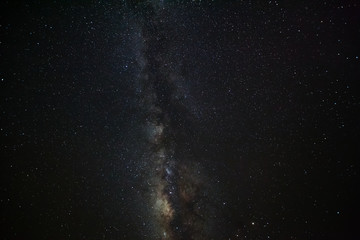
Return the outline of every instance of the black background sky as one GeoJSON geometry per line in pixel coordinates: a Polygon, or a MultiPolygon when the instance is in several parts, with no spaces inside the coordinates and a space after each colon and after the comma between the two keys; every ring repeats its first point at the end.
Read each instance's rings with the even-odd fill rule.
{"type": "Polygon", "coordinates": [[[152,239],[145,236],[147,223],[139,206],[147,206],[142,196],[145,167],[140,157],[146,144],[141,127],[145,118],[137,97],[142,94],[134,79],[139,75],[141,45],[147,43],[145,58],[150,62],[149,73],[155,75],[163,70],[161,63],[176,74],[175,91],[160,81],[155,86],[159,101],[172,123],[178,156],[189,154],[195,163],[199,163],[209,179],[217,183],[217,191],[208,191],[221,203],[212,207],[223,213],[220,219],[227,227],[219,230],[223,239],[289,239],[360,239],[357,229],[359,211],[356,182],[359,172],[359,90],[356,85],[360,78],[360,5],[355,1],[306,1],[298,2],[264,1],[208,1],[196,2],[164,1],[164,9],[148,2],[98,1],[1,1],[0,49],[1,195],[1,239],[152,239]],[[161,24],[161,30],[153,30],[148,20],[156,18],[161,24]],[[171,99],[179,88],[180,106],[174,106],[171,99]]]}

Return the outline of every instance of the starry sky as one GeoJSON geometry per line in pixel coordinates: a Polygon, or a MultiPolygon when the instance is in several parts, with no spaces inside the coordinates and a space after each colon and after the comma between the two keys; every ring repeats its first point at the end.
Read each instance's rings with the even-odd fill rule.
{"type": "Polygon", "coordinates": [[[0,109],[1,239],[99,239],[148,240],[303,239],[359,239],[358,225],[359,205],[358,188],[360,149],[359,123],[360,97],[357,82],[360,78],[360,4],[356,1],[183,1],[177,0],[101,1],[9,1],[0,2],[0,109]]]}

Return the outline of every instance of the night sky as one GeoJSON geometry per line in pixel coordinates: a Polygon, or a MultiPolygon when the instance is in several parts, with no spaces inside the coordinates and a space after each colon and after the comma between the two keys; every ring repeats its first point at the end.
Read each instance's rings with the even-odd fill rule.
{"type": "Polygon", "coordinates": [[[360,79],[360,4],[355,1],[186,1],[154,0],[132,1],[4,1],[0,2],[0,156],[1,186],[0,191],[1,239],[94,239],[149,240],[308,239],[360,239],[358,186],[360,151],[360,96],[357,84],[360,79]]]}

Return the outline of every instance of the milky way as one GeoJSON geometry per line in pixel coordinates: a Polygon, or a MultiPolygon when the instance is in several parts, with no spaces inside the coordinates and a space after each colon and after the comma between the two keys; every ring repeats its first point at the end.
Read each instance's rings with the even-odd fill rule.
{"type": "MultiPolygon", "coordinates": [[[[212,227],[215,218],[221,216],[216,214],[208,208],[214,208],[207,198],[208,190],[211,184],[198,161],[190,154],[178,153],[177,144],[179,135],[183,135],[184,124],[190,124],[197,119],[197,107],[193,97],[187,90],[184,83],[186,81],[179,71],[180,62],[175,59],[168,59],[169,53],[173,50],[169,47],[171,39],[166,29],[169,24],[165,22],[168,14],[161,4],[147,7],[146,11],[148,15],[143,17],[136,25],[138,31],[137,40],[140,44],[138,45],[137,62],[139,66],[139,75],[135,80],[140,109],[144,113],[143,131],[147,139],[146,147],[142,160],[147,162],[145,170],[147,174],[143,181],[146,181],[147,193],[143,202],[148,208],[147,216],[153,224],[152,232],[154,239],[208,239],[217,235],[217,228],[212,227]],[[186,121],[180,123],[171,117],[177,114],[182,115],[186,121]]],[[[212,185],[212,193],[216,193],[216,187],[212,185]]]]}
{"type": "Polygon", "coordinates": [[[147,136],[149,149],[145,161],[149,161],[147,168],[148,173],[146,181],[148,185],[149,199],[145,200],[150,210],[149,214],[154,222],[153,237],[164,239],[205,239],[204,231],[200,223],[204,221],[199,209],[195,209],[199,187],[196,181],[200,181],[202,175],[198,174],[193,180],[193,173],[187,171],[185,161],[175,156],[177,125],[176,127],[169,117],[168,111],[182,108],[183,114],[189,114],[183,101],[185,94],[179,95],[180,90],[177,84],[178,78],[182,78],[170,67],[175,63],[168,63],[164,53],[170,50],[166,48],[166,39],[161,17],[162,9],[155,9],[153,15],[144,19],[140,26],[143,45],[139,50],[140,52],[138,62],[141,67],[138,83],[138,93],[142,109],[145,115],[144,132],[147,136]]]}

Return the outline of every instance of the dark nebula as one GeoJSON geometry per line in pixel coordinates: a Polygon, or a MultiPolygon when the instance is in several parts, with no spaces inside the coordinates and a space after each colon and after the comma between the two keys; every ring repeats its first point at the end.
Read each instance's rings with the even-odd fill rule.
{"type": "Polygon", "coordinates": [[[187,240],[272,239],[359,239],[357,228],[358,207],[357,186],[359,171],[359,116],[360,96],[357,82],[360,78],[360,4],[355,1],[307,1],[295,2],[265,1],[170,1],[166,0],[120,1],[2,1],[0,30],[1,82],[0,113],[1,129],[1,239],[152,239],[187,240]]]}

